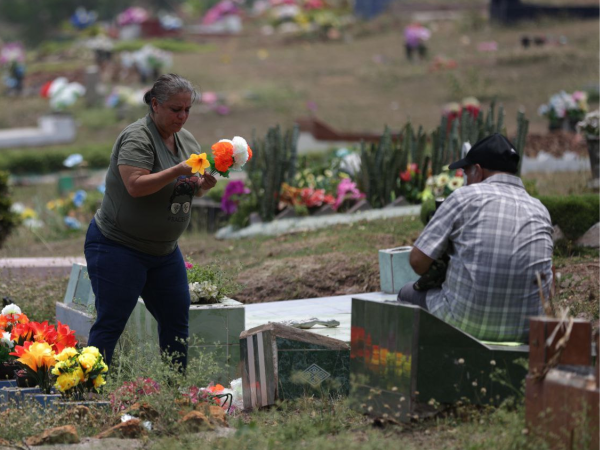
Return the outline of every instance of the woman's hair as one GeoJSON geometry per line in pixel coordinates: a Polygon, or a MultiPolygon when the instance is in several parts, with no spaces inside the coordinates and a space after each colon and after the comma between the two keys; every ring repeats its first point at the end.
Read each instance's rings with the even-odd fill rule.
{"type": "Polygon", "coordinates": [[[162,104],[174,95],[175,95],[181,92],[191,92],[193,104],[197,97],[197,93],[190,81],[176,74],[170,73],[161,75],[155,82],[152,88],[145,93],[143,100],[149,107],[150,114],[153,114],[152,105],[152,99],[155,98],[159,104],[162,104]]]}

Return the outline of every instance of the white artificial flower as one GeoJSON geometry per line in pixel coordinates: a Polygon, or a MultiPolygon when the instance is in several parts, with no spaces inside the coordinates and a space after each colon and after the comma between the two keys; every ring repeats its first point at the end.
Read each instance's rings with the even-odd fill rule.
{"type": "Polygon", "coordinates": [[[248,145],[245,139],[239,136],[235,136],[232,141],[233,149],[233,153],[234,163],[230,169],[239,172],[248,160],[249,156],[248,151],[248,145]]]}
{"type": "Polygon", "coordinates": [[[17,314],[21,314],[22,312],[20,308],[15,304],[9,304],[2,309],[1,314],[4,315],[17,314]]]}
{"type": "Polygon", "coordinates": [[[1,344],[11,349],[13,348],[15,343],[14,342],[11,338],[11,333],[7,332],[2,332],[2,336],[0,339],[0,344],[1,344]]]}
{"type": "Polygon", "coordinates": [[[448,186],[451,191],[454,191],[459,188],[463,186],[464,180],[462,177],[452,177],[449,182],[448,186]]]}

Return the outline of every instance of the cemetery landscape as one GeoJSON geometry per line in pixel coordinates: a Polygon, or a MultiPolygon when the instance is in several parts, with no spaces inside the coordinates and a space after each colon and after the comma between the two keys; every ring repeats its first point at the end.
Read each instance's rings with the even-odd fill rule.
{"type": "MultiPolygon", "coordinates": [[[[447,196],[462,185],[462,174],[444,167],[459,156],[464,144],[498,131],[509,137],[522,157],[521,176],[528,192],[548,207],[555,230],[555,291],[545,312],[572,328],[572,318],[598,333],[600,287],[598,157],[599,60],[598,17],[582,19],[560,15],[507,24],[489,19],[490,1],[417,2],[391,1],[387,11],[368,18],[357,15],[359,1],[240,1],[235,14],[224,9],[227,2],[171,1],[170,23],[180,23],[163,36],[142,35],[130,40],[123,31],[158,16],[160,1],[138,1],[149,17],[140,20],[127,1],[117,8],[102,1],[91,26],[74,25],[75,1],[69,10],[48,12],[54,23],[21,22],[0,4],[0,69],[7,80],[0,98],[0,298],[4,298],[0,318],[0,364],[22,358],[17,366],[34,376],[42,392],[13,387],[14,369],[0,374],[0,448],[39,448],[252,449],[312,448],[329,449],[514,449],[593,448],[599,425],[590,423],[588,406],[598,414],[598,362],[587,355],[596,367],[585,380],[590,397],[570,410],[569,429],[551,429],[549,416],[532,424],[526,410],[528,351],[506,350],[506,366],[482,344],[450,339],[438,353],[440,369],[423,350],[418,373],[414,350],[394,355],[393,381],[370,379],[368,394],[360,394],[355,349],[359,318],[347,316],[348,337],[339,342],[321,325],[305,330],[290,327],[250,329],[250,308],[315,298],[308,316],[284,316],[285,321],[335,317],[326,308],[332,297],[378,295],[384,288],[380,250],[411,246],[422,231],[428,214],[435,210],[434,197],[447,196]],[[218,179],[217,186],[192,208],[192,220],[178,244],[187,261],[191,295],[219,320],[227,316],[225,329],[191,337],[188,367],[184,376],[156,351],[156,332],[142,304],[122,337],[109,368],[86,342],[85,331],[58,322],[60,312],[72,307],[68,317],[94,317],[93,303],[80,295],[85,284],[83,249],[87,227],[101,201],[112,145],[123,128],[147,112],[140,99],[156,73],[178,73],[191,81],[201,94],[185,125],[207,153],[218,140],[243,135],[254,153],[242,171],[218,179]],[[292,342],[308,354],[315,348],[332,358],[331,380],[322,383],[302,382],[279,355],[279,397],[267,399],[265,373],[274,363],[251,346],[275,335],[273,348],[292,342]],[[449,402],[420,396],[414,386],[441,385],[456,373],[442,365],[450,353],[457,368],[471,360],[461,350],[486,360],[483,379],[455,380],[469,386],[449,402]],[[28,145],[26,138],[46,116],[73,119],[76,132],[67,142],[28,145]],[[421,22],[429,31],[426,58],[405,55],[403,29],[412,22],[421,22]],[[411,372],[409,418],[381,412],[411,372]],[[36,270],[18,265],[19,258],[65,258],[64,269],[36,270]],[[319,121],[342,135],[326,141],[309,128],[319,121]],[[26,70],[19,90],[10,84],[16,61],[26,70]],[[283,19],[275,13],[278,2],[303,12],[283,19]],[[110,47],[91,39],[103,30],[111,40],[110,47]],[[231,324],[246,307],[245,318],[239,330],[231,324]],[[213,5],[213,30],[202,19],[213,5]],[[7,144],[10,129],[24,144],[7,144]],[[99,50],[110,49],[110,59],[98,60],[99,50]],[[138,58],[139,66],[124,63],[138,58]]],[[[423,328],[432,323],[441,337],[446,329],[426,316],[416,319],[423,328]]],[[[374,329],[394,324],[382,314],[374,329]]],[[[196,317],[210,331],[220,326],[196,317]]],[[[389,353],[382,343],[373,354],[389,353]]],[[[545,1],[558,7],[569,2],[545,1]]]]}

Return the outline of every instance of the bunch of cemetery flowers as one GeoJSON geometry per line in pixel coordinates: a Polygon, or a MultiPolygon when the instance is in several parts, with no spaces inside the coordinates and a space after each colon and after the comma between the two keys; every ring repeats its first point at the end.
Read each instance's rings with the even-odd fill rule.
{"type": "Polygon", "coordinates": [[[225,271],[219,263],[201,264],[196,264],[188,260],[186,264],[188,283],[190,294],[192,304],[212,304],[220,302],[234,293],[239,289],[239,285],[235,280],[233,274],[225,271]]]}
{"type": "Polygon", "coordinates": [[[405,171],[400,172],[399,176],[400,182],[400,189],[402,194],[406,200],[412,203],[416,203],[420,201],[421,197],[421,193],[420,186],[423,175],[421,171],[416,163],[408,163],[405,171]]]}
{"type": "Polygon", "coordinates": [[[247,195],[251,192],[249,188],[245,187],[243,180],[233,180],[228,183],[221,199],[221,210],[229,215],[234,214],[238,209],[239,204],[243,197],[247,195]]]}
{"type": "Polygon", "coordinates": [[[600,134],[600,110],[596,110],[585,115],[585,118],[581,121],[577,123],[577,127],[578,131],[586,137],[598,138],[600,134]]]}
{"type": "Polygon", "coordinates": [[[92,191],[78,190],[71,193],[66,197],[51,200],[46,203],[46,208],[51,214],[55,214],[67,229],[72,230],[77,230],[82,228],[82,223],[87,223],[95,213],[104,194],[99,190],[92,191]]]}
{"type": "Polygon", "coordinates": [[[462,169],[453,170],[449,170],[447,166],[445,166],[440,174],[434,176],[430,176],[427,180],[425,189],[421,194],[421,200],[425,201],[429,199],[440,197],[446,197],[459,188],[463,186],[464,182],[464,178],[463,177],[464,173],[462,169]]]}
{"type": "Polygon", "coordinates": [[[56,362],[51,372],[56,378],[54,387],[66,397],[73,398],[82,398],[86,392],[97,392],[100,387],[106,383],[103,376],[108,370],[107,366],[104,362],[102,356],[97,348],[92,346],[88,346],[80,350],[74,347],[66,347],[59,353],[55,357],[56,362]]]}
{"type": "Polygon", "coordinates": [[[9,304],[3,308],[0,314],[0,363],[8,362],[14,359],[10,354],[15,345],[14,339],[12,337],[12,330],[16,325],[29,322],[28,318],[16,304],[9,304]]]}
{"type": "Polygon", "coordinates": [[[118,413],[125,410],[130,406],[148,396],[160,393],[160,384],[152,378],[146,377],[138,377],[136,380],[124,382],[120,387],[110,394],[110,401],[113,412],[118,413]]]}
{"type": "Polygon", "coordinates": [[[58,321],[56,326],[48,323],[48,321],[40,322],[34,322],[30,321],[25,323],[19,323],[14,326],[11,332],[11,339],[15,342],[17,346],[23,346],[30,342],[47,343],[55,353],[60,353],[64,348],[74,346],[78,343],[75,337],[75,330],[71,330],[69,326],[58,321]]]}
{"type": "Polygon", "coordinates": [[[367,196],[359,190],[355,182],[353,182],[349,177],[344,177],[338,185],[337,188],[337,197],[333,205],[333,209],[337,211],[341,211],[345,209],[344,205],[349,202],[354,202],[367,196]]]}
{"type": "Polygon", "coordinates": [[[544,104],[539,107],[538,112],[541,115],[547,117],[551,124],[555,125],[560,123],[564,119],[568,119],[572,121],[581,121],[584,117],[588,110],[587,93],[582,91],[576,91],[571,94],[561,90],[560,92],[551,96],[548,104],[544,104]]]}
{"type": "Polygon", "coordinates": [[[312,209],[316,209],[326,204],[335,205],[335,197],[326,193],[324,189],[309,187],[300,188],[291,186],[287,183],[283,183],[279,203],[279,208],[282,209],[288,206],[294,207],[297,213],[302,213],[307,214],[312,209]]]}

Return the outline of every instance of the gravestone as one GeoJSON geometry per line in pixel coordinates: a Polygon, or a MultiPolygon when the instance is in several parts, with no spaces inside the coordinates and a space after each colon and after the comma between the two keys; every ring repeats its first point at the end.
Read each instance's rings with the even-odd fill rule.
{"type": "Polygon", "coordinates": [[[440,405],[453,403],[466,398],[474,404],[497,404],[515,392],[511,387],[518,389],[525,377],[526,369],[516,360],[527,356],[528,346],[515,347],[485,344],[417,306],[352,298],[351,352],[350,359],[351,383],[351,401],[356,409],[374,416],[405,422],[437,412],[440,405]]]}
{"type": "Polygon", "coordinates": [[[408,246],[379,250],[380,285],[383,292],[397,294],[405,284],[416,281],[420,277],[413,270],[409,262],[409,258],[412,247],[408,246]]]}
{"type": "Polygon", "coordinates": [[[287,400],[306,395],[347,395],[349,388],[349,362],[350,350],[347,344],[341,341],[277,323],[270,323],[242,332],[240,336],[241,365],[244,408],[248,409],[273,405],[279,400],[287,400]]]}
{"type": "MultiPolygon", "coordinates": [[[[189,331],[191,342],[188,356],[192,358],[200,353],[210,352],[222,368],[218,382],[226,383],[240,376],[239,361],[239,336],[245,327],[245,312],[243,304],[233,299],[224,299],[221,303],[206,305],[191,305],[189,312],[189,331]]],[[[68,324],[71,329],[75,330],[77,339],[86,343],[94,321],[95,299],[86,266],[74,263],[63,303],[56,302],[56,319],[62,323],[68,324]]],[[[126,332],[138,343],[149,343],[158,347],[158,338],[157,323],[140,298],[126,326],[126,332]]]]}
{"type": "MultiPolygon", "coordinates": [[[[525,406],[525,420],[529,428],[538,432],[549,442],[551,448],[580,448],[599,449],[599,440],[600,368],[597,357],[593,365],[592,326],[590,322],[576,319],[570,324],[566,321],[545,317],[531,317],[529,372],[526,379],[525,406]],[[568,327],[572,327],[566,336],[568,327]],[[564,348],[560,343],[564,340],[564,348]],[[587,440],[588,446],[584,444],[587,440]]],[[[600,344],[599,335],[597,331],[593,340],[597,351],[600,344]]]]}

